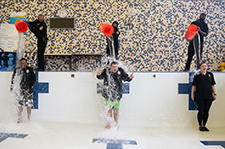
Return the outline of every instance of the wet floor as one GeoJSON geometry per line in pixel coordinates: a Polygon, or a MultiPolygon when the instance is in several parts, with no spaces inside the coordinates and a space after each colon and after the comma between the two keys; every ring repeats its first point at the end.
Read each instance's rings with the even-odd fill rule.
{"type": "Polygon", "coordinates": [[[115,128],[108,129],[104,129],[104,125],[90,124],[65,123],[61,122],[33,121],[29,122],[26,121],[19,124],[12,122],[0,122],[0,149],[22,149],[26,148],[33,149],[62,149],[60,148],[69,149],[210,149],[208,148],[217,149],[221,149],[225,148],[225,127],[211,127],[209,132],[199,132],[197,127],[191,126],[180,127],[170,126],[134,126],[120,125],[119,131],[115,128]]]}

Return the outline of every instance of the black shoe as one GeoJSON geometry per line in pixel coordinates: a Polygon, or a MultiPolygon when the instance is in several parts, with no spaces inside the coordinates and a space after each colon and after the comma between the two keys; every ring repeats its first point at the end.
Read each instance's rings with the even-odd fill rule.
{"type": "Polygon", "coordinates": [[[204,130],[204,131],[208,132],[210,130],[208,128],[204,127],[203,126],[204,130]]]}
{"type": "Polygon", "coordinates": [[[199,127],[200,132],[201,131],[205,131],[204,127],[199,127]]]}

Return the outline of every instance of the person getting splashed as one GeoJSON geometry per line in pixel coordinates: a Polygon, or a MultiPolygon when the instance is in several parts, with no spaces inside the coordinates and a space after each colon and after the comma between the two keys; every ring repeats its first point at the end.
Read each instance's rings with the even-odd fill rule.
{"type": "MultiPolygon", "coordinates": [[[[118,67],[118,63],[114,61],[113,62],[111,62],[109,69],[108,67],[104,69],[101,72],[101,68],[97,73],[97,78],[101,80],[103,79],[104,81],[104,83],[102,95],[105,99],[106,103],[106,106],[109,108],[108,113],[108,114],[111,118],[113,114],[114,116],[114,120],[116,124],[117,129],[119,128],[118,124],[119,112],[120,101],[122,97],[122,81],[127,81],[129,82],[134,78],[133,73],[129,76],[128,75],[122,68],[118,67]]],[[[108,121],[106,127],[104,128],[110,129],[112,125],[113,124],[108,121]]]]}
{"type": "Polygon", "coordinates": [[[20,66],[19,66],[15,68],[12,76],[11,85],[11,90],[15,96],[16,99],[18,103],[18,109],[19,107],[18,115],[18,119],[17,123],[20,123],[22,119],[22,116],[23,106],[26,106],[27,108],[27,112],[28,120],[30,120],[31,114],[31,108],[33,105],[33,87],[35,83],[36,79],[35,74],[32,68],[28,66],[27,65],[27,61],[25,58],[21,58],[23,59],[20,59],[20,66]]]}

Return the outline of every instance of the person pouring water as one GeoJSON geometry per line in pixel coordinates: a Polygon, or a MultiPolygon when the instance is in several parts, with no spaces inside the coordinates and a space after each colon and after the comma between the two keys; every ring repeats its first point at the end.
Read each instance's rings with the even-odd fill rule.
{"type": "MultiPolygon", "coordinates": [[[[110,67],[108,67],[102,70],[101,72],[100,68],[97,73],[97,78],[101,80],[103,79],[104,81],[102,95],[105,99],[106,105],[109,109],[108,112],[107,111],[109,117],[112,117],[114,114],[114,119],[117,129],[119,128],[118,123],[119,113],[120,101],[122,97],[122,81],[124,81],[131,82],[134,77],[133,72],[129,77],[128,75],[122,68],[118,67],[118,63],[114,61],[112,63],[111,61],[110,67]]],[[[111,124],[109,120],[105,128],[110,129],[112,126],[112,122],[111,124]]]]}
{"type": "Polygon", "coordinates": [[[37,46],[38,50],[37,48],[38,65],[38,69],[35,69],[39,71],[44,71],[44,56],[45,50],[47,43],[48,40],[47,35],[47,26],[44,20],[44,16],[43,14],[39,14],[37,19],[31,22],[27,22],[29,23],[29,28],[32,33],[36,36],[38,40],[37,41],[37,46]]]}
{"type": "MultiPolygon", "coordinates": [[[[198,44],[200,44],[200,58],[201,60],[203,50],[204,36],[205,38],[208,34],[208,26],[205,22],[206,15],[205,13],[201,13],[199,18],[198,20],[191,23],[192,24],[198,26],[198,30],[200,31],[198,31],[200,38],[200,40],[198,44]]],[[[189,42],[188,51],[188,57],[185,67],[184,71],[189,71],[190,69],[191,62],[195,52],[196,54],[197,56],[197,54],[194,49],[194,40],[192,40],[189,42]]],[[[199,65],[196,66],[199,67],[199,65]]],[[[197,69],[199,69],[198,67],[197,69]]]]}
{"type": "Polygon", "coordinates": [[[114,29],[114,30],[113,34],[109,37],[107,37],[107,45],[106,52],[108,57],[113,57],[118,60],[119,44],[119,40],[118,40],[120,33],[118,26],[120,24],[116,21],[115,20],[112,24],[112,25],[114,29]]]}

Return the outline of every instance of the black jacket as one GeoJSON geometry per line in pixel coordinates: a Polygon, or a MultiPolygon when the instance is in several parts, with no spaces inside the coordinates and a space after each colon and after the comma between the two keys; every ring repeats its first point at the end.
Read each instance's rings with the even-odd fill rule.
{"type": "Polygon", "coordinates": [[[35,74],[32,68],[27,66],[27,67],[23,69],[19,67],[18,67],[14,69],[11,81],[11,91],[13,88],[13,86],[15,82],[14,83],[15,75],[21,75],[22,77],[20,83],[21,90],[22,92],[28,89],[29,89],[29,93],[32,93],[33,91],[33,87],[35,83],[36,79],[35,74]]]}
{"type": "Polygon", "coordinates": [[[102,96],[108,100],[114,101],[117,100],[121,100],[122,96],[122,81],[127,81],[129,82],[133,79],[130,79],[128,75],[122,68],[118,68],[118,71],[115,73],[111,72],[110,68],[105,68],[99,76],[97,74],[97,78],[101,80],[102,79],[104,79],[104,83],[102,96]]]}
{"type": "Polygon", "coordinates": [[[213,94],[212,85],[215,85],[216,83],[214,79],[214,75],[210,72],[207,72],[205,75],[201,74],[201,73],[195,76],[194,75],[194,79],[192,85],[195,86],[196,86],[195,99],[196,100],[203,100],[207,99],[209,100],[213,100],[213,94]]]}
{"type": "Polygon", "coordinates": [[[43,21],[41,22],[36,19],[35,21],[31,22],[29,22],[30,26],[29,24],[29,30],[30,28],[31,32],[33,32],[38,39],[43,39],[44,37],[47,41],[47,26],[45,22],[43,21]]]}
{"type": "MultiPolygon", "coordinates": [[[[208,35],[208,27],[206,23],[204,22],[199,22],[201,23],[197,22],[200,20],[198,19],[198,20],[193,22],[190,24],[193,24],[199,27],[200,27],[200,29],[208,35]]],[[[204,36],[203,35],[199,33],[200,37],[201,46],[203,44],[204,36]]]]}

